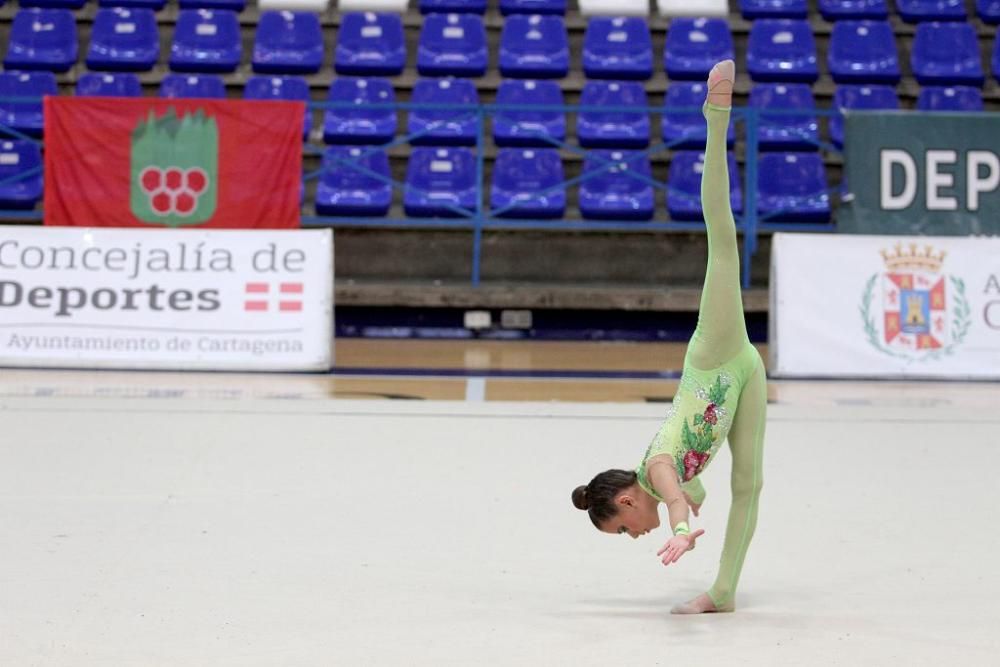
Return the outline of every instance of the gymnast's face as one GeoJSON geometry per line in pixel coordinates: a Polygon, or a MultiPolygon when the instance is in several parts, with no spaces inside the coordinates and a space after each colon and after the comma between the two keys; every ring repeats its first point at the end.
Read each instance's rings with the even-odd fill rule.
{"type": "Polygon", "coordinates": [[[604,522],[599,530],[611,534],[626,534],[635,539],[660,526],[660,521],[657,509],[657,503],[645,493],[633,487],[622,492],[615,498],[614,502],[618,510],[617,514],[604,522]]]}

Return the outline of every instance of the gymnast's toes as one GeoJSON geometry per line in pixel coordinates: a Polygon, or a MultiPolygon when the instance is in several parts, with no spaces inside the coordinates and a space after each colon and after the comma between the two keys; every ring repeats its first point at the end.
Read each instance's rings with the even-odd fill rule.
{"type": "Polygon", "coordinates": [[[706,101],[713,105],[726,108],[731,107],[732,99],[732,94],[735,78],[735,64],[733,60],[725,60],[716,64],[709,74],[707,84],[708,91],[706,101]]]}
{"type": "Polygon", "coordinates": [[[735,607],[732,601],[720,608],[717,608],[711,598],[706,594],[702,594],[689,601],[675,605],[671,610],[672,614],[686,615],[695,614],[709,613],[730,612],[734,611],[735,607]]]}

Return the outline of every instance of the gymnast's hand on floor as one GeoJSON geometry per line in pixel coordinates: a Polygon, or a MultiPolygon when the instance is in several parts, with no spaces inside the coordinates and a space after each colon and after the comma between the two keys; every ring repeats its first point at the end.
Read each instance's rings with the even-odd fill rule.
{"type": "Polygon", "coordinates": [[[706,532],[702,528],[690,534],[684,535],[674,535],[656,554],[662,557],[661,560],[665,566],[677,561],[685,552],[694,549],[696,539],[706,532]]]}

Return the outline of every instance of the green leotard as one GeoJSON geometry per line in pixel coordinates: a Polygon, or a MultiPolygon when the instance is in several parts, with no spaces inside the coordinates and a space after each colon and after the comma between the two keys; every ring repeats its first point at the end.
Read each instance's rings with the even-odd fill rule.
{"type": "Polygon", "coordinates": [[[704,112],[709,127],[702,178],[701,195],[708,240],[708,259],[698,323],[687,350],[682,377],[671,409],[636,470],[641,488],[662,501],[650,484],[645,467],[649,458],[663,454],[670,455],[683,489],[696,504],[704,501],[705,491],[697,476],[708,466],[727,437],[733,459],[731,480],[732,500],[718,575],[708,594],[719,610],[732,601],[748,547],[755,530],[762,479],[763,436],[766,417],[766,377],[761,358],[747,336],[742,305],[737,235],[729,198],[730,193],[725,138],[729,120],[729,109],[706,104],[704,112]]]}

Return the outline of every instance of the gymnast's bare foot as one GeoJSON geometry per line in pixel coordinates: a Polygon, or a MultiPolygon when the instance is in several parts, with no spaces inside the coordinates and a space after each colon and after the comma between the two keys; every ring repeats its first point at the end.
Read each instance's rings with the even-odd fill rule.
{"type": "Polygon", "coordinates": [[[717,609],[714,603],[708,595],[704,593],[688,601],[674,606],[671,610],[671,614],[694,614],[709,613],[730,612],[734,611],[735,607],[733,602],[723,606],[721,609],[717,609]]]}
{"type": "Polygon", "coordinates": [[[732,94],[735,77],[735,64],[733,60],[725,60],[716,64],[709,73],[707,84],[708,91],[706,101],[715,106],[726,108],[730,108],[732,103],[732,94]]]}

